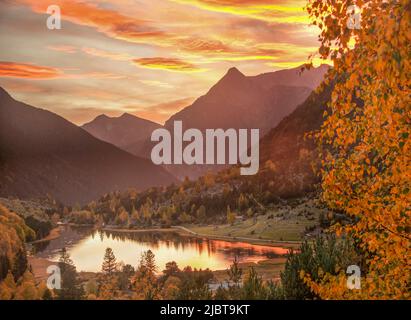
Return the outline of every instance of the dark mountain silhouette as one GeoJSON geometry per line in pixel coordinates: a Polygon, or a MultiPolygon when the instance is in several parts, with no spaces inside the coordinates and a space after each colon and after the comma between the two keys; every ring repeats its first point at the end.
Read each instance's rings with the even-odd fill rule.
{"type": "MultiPolygon", "coordinates": [[[[313,90],[318,87],[328,69],[328,65],[324,65],[301,73],[301,67],[297,68],[268,73],[256,76],[245,76],[237,68],[231,68],[224,77],[211,88],[206,95],[199,98],[192,104],[174,115],[164,125],[170,130],[173,126],[174,121],[181,120],[184,128],[196,128],[200,129],[215,128],[221,128],[225,129],[232,128],[260,128],[260,137],[265,135],[269,130],[277,126],[279,122],[295,110],[297,106],[304,102],[313,90]]],[[[192,166],[172,165],[166,168],[180,179],[186,176],[193,178],[200,176],[210,170],[215,171],[222,169],[222,166],[216,166],[196,165],[192,166]]],[[[143,149],[143,156],[147,156],[153,145],[148,142],[143,149]]]]}
{"type": "Polygon", "coordinates": [[[161,127],[161,125],[151,121],[143,119],[127,113],[125,113],[119,117],[109,117],[105,115],[100,115],[90,122],[81,127],[98,139],[108,142],[118,147],[135,154],[141,153],[141,148],[145,141],[150,138],[152,132],[156,129],[161,127]]]}
{"type": "Polygon", "coordinates": [[[322,67],[305,72],[302,79],[297,69],[284,70],[252,77],[245,76],[237,68],[231,68],[224,77],[211,88],[206,95],[199,98],[192,104],[174,115],[166,122],[165,127],[172,128],[174,120],[182,120],[185,128],[196,128],[200,129],[213,128],[260,128],[262,135],[274,127],[308,97],[311,92],[321,81],[326,68],[322,67]]]}
{"type": "Polygon", "coordinates": [[[143,189],[155,185],[165,185],[176,181],[172,176],[160,167],[155,166],[148,160],[138,158],[110,144],[97,139],[85,131],[59,116],[48,111],[36,108],[14,100],[6,91],[0,88],[0,196],[14,196],[22,198],[44,197],[48,193],[56,199],[68,204],[88,202],[107,192],[129,188],[143,189]]]}

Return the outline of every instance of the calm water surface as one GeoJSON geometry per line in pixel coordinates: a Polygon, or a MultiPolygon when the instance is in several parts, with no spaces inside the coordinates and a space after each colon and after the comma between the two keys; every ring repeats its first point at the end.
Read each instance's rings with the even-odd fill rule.
{"type": "Polygon", "coordinates": [[[142,253],[149,249],[155,254],[156,262],[159,271],[164,270],[166,262],[175,261],[181,269],[186,266],[197,268],[216,270],[226,269],[232,262],[235,256],[239,257],[240,262],[256,262],[287,253],[287,249],[280,247],[274,247],[250,244],[246,243],[204,239],[182,236],[174,232],[154,232],[150,231],[138,232],[128,232],[94,231],[87,228],[81,228],[65,227],[60,238],[44,243],[36,245],[35,249],[37,257],[46,258],[53,261],[58,261],[60,248],[66,247],[78,271],[85,271],[96,272],[100,271],[106,247],[112,248],[117,260],[133,266],[137,266],[142,253]]]}

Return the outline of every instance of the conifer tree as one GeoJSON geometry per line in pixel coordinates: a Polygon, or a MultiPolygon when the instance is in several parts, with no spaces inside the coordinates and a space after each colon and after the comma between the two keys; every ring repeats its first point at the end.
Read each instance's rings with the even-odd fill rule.
{"type": "Polygon", "coordinates": [[[61,277],[61,289],[57,291],[57,298],[60,300],[81,300],[84,296],[84,290],[77,277],[76,268],[67,251],[65,247],[61,251],[58,265],[60,269],[61,277]]]}
{"type": "Polygon", "coordinates": [[[117,271],[117,265],[116,258],[111,248],[106,248],[105,254],[104,256],[104,260],[102,265],[102,269],[103,273],[110,275],[111,275],[117,271]]]}

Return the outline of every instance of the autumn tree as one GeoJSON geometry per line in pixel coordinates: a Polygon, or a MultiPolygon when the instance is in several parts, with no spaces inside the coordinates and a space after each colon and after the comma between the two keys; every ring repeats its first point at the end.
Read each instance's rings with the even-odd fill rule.
{"type": "Polygon", "coordinates": [[[16,287],[15,293],[13,299],[18,300],[37,300],[41,298],[35,282],[34,276],[30,271],[26,270],[22,277],[19,279],[17,289],[16,287]]]}
{"type": "Polygon", "coordinates": [[[106,248],[102,266],[102,271],[107,275],[111,275],[117,271],[117,265],[116,258],[111,248],[106,248]]]}
{"type": "Polygon", "coordinates": [[[157,283],[157,279],[156,275],[157,267],[155,261],[155,256],[151,250],[143,252],[141,256],[140,262],[135,275],[133,279],[133,284],[135,291],[134,299],[153,300],[158,298],[159,290],[157,283]]]}
{"type": "Polygon", "coordinates": [[[128,227],[129,223],[130,217],[128,213],[123,206],[119,210],[118,214],[115,221],[117,225],[120,225],[128,227]]]}
{"type": "Polygon", "coordinates": [[[322,176],[323,198],[330,208],[343,211],[353,218],[353,223],[344,226],[338,225],[334,228],[337,234],[350,234],[365,253],[367,261],[366,272],[363,276],[361,290],[347,290],[344,271],[337,275],[326,274],[321,280],[315,281],[309,274],[304,276],[311,289],[322,298],[329,299],[357,298],[372,299],[380,298],[399,299],[410,298],[411,260],[409,253],[411,212],[410,207],[411,148],[410,140],[411,122],[410,98],[411,4],[409,0],[386,1],[382,0],[309,0],[307,10],[313,21],[321,29],[319,54],[323,59],[332,59],[334,66],[326,81],[337,79],[325,121],[318,135],[324,158],[322,176]],[[359,8],[361,15],[360,24],[353,24],[354,3],[359,8]]]}
{"type": "Polygon", "coordinates": [[[204,222],[206,218],[207,214],[206,216],[206,209],[204,205],[201,205],[197,211],[197,217],[199,221],[200,222],[204,222]]]}
{"type": "Polygon", "coordinates": [[[161,295],[163,299],[170,300],[177,299],[180,293],[181,280],[178,277],[174,276],[169,276],[165,281],[165,282],[161,290],[161,295]]]}
{"type": "Polygon", "coordinates": [[[163,270],[163,274],[167,277],[174,276],[180,272],[181,271],[178,266],[176,262],[175,261],[171,261],[166,263],[165,270],[163,270]]]}
{"type": "Polygon", "coordinates": [[[112,300],[118,297],[119,294],[118,279],[114,276],[110,274],[105,274],[101,280],[101,284],[99,289],[98,292],[98,299],[103,300],[112,300]]]}
{"type": "Polygon", "coordinates": [[[184,224],[185,223],[190,223],[192,220],[191,216],[184,211],[179,217],[179,221],[184,224]]]}
{"type": "Polygon", "coordinates": [[[136,209],[133,203],[131,210],[131,214],[130,217],[133,224],[137,224],[140,220],[140,215],[138,211],[136,209]]]}
{"type": "Polygon", "coordinates": [[[230,223],[228,224],[233,225],[236,219],[236,215],[234,211],[233,213],[230,208],[230,206],[227,206],[227,213],[226,217],[227,219],[227,223],[230,223]]]}
{"type": "Polygon", "coordinates": [[[11,300],[13,297],[17,286],[16,285],[13,274],[9,271],[5,279],[1,282],[0,283],[0,300],[11,300]]]}

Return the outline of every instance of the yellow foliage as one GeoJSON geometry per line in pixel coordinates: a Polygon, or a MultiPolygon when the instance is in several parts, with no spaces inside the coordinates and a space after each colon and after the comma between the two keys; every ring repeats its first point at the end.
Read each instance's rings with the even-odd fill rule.
{"type": "Polygon", "coordinates": [[[308,0],[307,11],[321,30],[321,57],[333,59],[334,66],[327,81],[337,78],[330,106],[331,110],[318,136],[322,145],[328,146],[325,163],[322,180],[323,198],[331,208],[342,210],[355,219],[355,224],[336,227],[337,234],[348,233],[356,240],[367,255],[367,274],[362,282],[361,293],[346,289],[344,275],[334,276],[326,275],[320,284],[313,283],[308,275],[303,275],[310,288],[325,299],[353,298],[374,299],[410,299],[411,264],[410,245],[411,209],[410,201],[411,173],[410,114],[411,98],[410,85],[411,21],[409,0],[388,1],[380,0],[369,0],[355,1],[361,8],[361,29],[347,29],[347,7],[353,3],[347,0],[308,0]]]}

